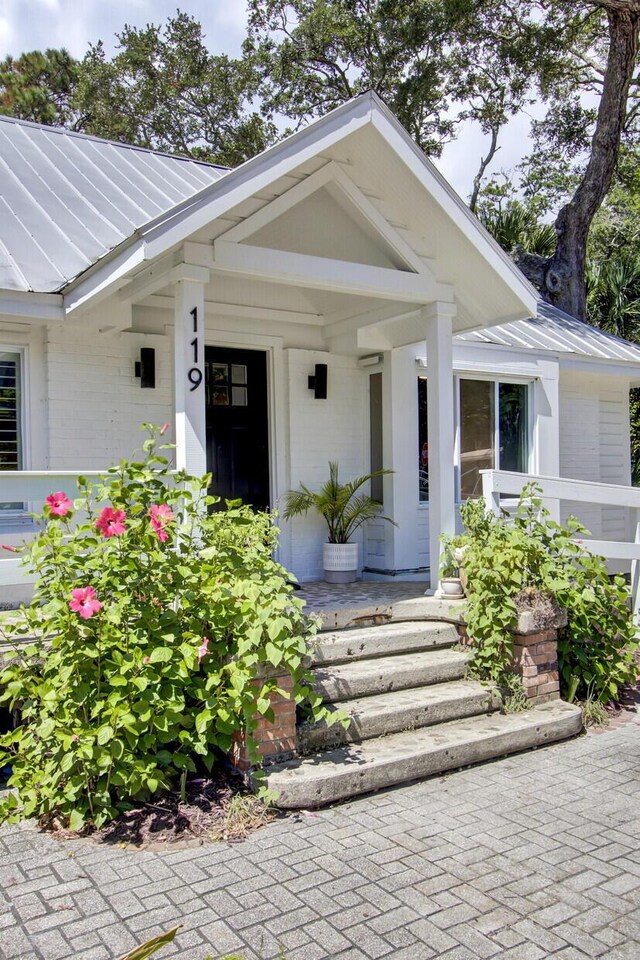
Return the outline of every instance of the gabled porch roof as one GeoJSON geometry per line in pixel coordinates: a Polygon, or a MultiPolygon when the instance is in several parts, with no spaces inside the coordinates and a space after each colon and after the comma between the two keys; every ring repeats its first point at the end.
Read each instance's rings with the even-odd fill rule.
{"type": "Polygon", "coordinates": [[[429,162],[375,94],[369,93],[354,99],[229,173],[207,168],[213,182],[144,223],[66,285],[57,299],[61,317],[91,309],[103,297],[119,289],[121,302],[134,303],[170,290],[173,269],[184,262],[211,272],[216,292],[206,300],[235,308],[244,304],[278,311],[283,319],[320,325],[329,348],[360,350],[397,345],[422,336],[421,306],[435,301],[456,303],[455,329],[460,332],[535,314],[536,292],[429,162]]]}

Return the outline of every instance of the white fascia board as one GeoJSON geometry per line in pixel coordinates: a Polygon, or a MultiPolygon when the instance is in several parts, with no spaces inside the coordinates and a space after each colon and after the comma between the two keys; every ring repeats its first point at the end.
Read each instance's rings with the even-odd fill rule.
{"type": "Polygon", "coordinates": [[[96,269],[92,269],[89,275],[84,274],[83,279],[67,288],[64,293],[64,308],[66,316],[81,307],[89,305],[89,301],[96,301],[104,298],[127,281],[131,272],[144,263],[148,259],[145,255],[145,246],[143,241],[136,237],[135,243],[128,243],[124,249],[116,248],[117,254],[106,261],[104,259],[98,262],[96,269]]]}
{"type": "Polygon", "coordinates": [[[158,221],[146,225],[141,231],[146,241],[149,256],[154,256],[189,236],[246,199],[334,145],[371,121],[371,102],[369,97],[362,96],[341,106],[324,117],[246,162],[208,187],[181,209],[177,207],[158,221]]]}
{"type": "Polygon", "coordinates": [[[619,376],[632,381],[634,386],[640,382],[640,361],[633,361],[613,360],[574,354],[569,356],[561,353],[558,356],[561,368],[580,372],[597,373],[613,376],[619,376]]]}
{"type": "Polygon", "coordinates": [[[0,314],[41,323],[58,322],[64,320],[63,297],[59,294],[46,294],[3,289],[0,293],[0,314]]]}
{"type": "Polygon", "coordinates": [[[464,234],[472,236],[476,247],[492,268],[502,276],[505,282],[522,303],[525,316],[535,315],[540,297],[538,293],[466,205],[433,164],[413,141],[393,114],[377,96],[373,95],[372,122],[374,126],[419,181],[424,183],[425,175],[429,182],[429,191],[433,198],[464,234]]]}
{"type": "Polygon", "coordinates": [[[125,278],[130,270],[161,255],[247,198],[371,121],[372,103],[370,95],[362,95],[257,155],[165,213],[150,221],[67,287],[65,291],[65,310],[70,312],[125,278]]]}

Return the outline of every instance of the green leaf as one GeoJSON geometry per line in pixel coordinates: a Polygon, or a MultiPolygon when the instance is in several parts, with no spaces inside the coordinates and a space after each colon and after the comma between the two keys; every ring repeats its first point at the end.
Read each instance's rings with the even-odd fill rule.
{"type": "Polygon", "coordinates": [[[73,810],[69,817],[69,828],[73,831],[78,832],[82,830],[85,824],[85,818],[83,814],[78,810],[73,810]]]}
{"type": "Polygon", "coordinates": [[[114,736],[114,732],[112,727],[108,725],[105,725],[98,730],[97,739],[98,744],[103,745],[107,744],[114,736]]]}
{"type": "Polygon", "coordinates": [[[173,651],[170,647],[155,647],[149,656],[149,662],[154,663],[165,663],[172,659],[173,651]]]}
{"type": "Polygon", "coordinates": [[[272,665],[277,667],[281,662],[283,658],[283,652],[271,642],[267,642],[265,645],[265,652],[267,659],[272,665]]]}
{"type": "Polygon", "coordinates": [[[120,960],[146,960],[160,949],[160,948],[174,941],[177,931],[181,928],[180,924],[168,932],[155,937],[147,941],[121,957],[120,960]]]}

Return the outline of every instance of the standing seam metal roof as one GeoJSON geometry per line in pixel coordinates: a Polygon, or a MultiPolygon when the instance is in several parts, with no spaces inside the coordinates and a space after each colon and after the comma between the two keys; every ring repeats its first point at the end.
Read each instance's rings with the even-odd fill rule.
{"type": "MultiPolygon", "coordinates": [[[[57,292],[146,224],[191,198],[230,172],[223,167],[0,115],[0,289],[45,293],[57,292]]],[[[640,364],[640,347],[579,321],[541,301],[536,317],[457,335],[456,341],[504,346],[524,350],[538,350],[640,364]]]]}
{"type": "Polygon", "coordinates": [[[161,153],[56,128],[0,116],[0,288],[45,293],[56,292],[153,218],[164,213],[224,176],[229,171],[216,165],[161,153]]]}
{"type": "Polygon", "coordinates": [[[539,302],[537,317],[513,322],[490,328],[456,335],[456,341],[504,346],[525,350],[541,350],[563,354],[572,354],[610,361],[640,363],[640,346],[577,320],[564,312],[544,302],[539,302]]]}

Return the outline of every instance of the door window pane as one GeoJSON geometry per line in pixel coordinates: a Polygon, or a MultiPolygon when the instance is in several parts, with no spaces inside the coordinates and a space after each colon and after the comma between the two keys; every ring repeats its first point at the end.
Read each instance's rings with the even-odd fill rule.
{"type": "Polygon", "coordinates": [[[526,472],[528,464],[528,423],[527,400],[527,386],[522,384],[499,383],[499,469],[520,472],[526,472]]]}
{"type": "Polygon", "coordinates": [[[427,402],[428,387],[426,378],[420,377],[418,381],[418,460],[419,482],[419,502],[429,502],[429,472],[428,439],[427,402]]]}
{"type": "Polygon", "coordinates": [[[213,383],[225,383],[228,379],[228,365],[224,363],[213,362],[210,366],[210,378],[213,383]]]}
{"type": "Polygon", "coordinates": [[[229,404],[228,387],[214,387],[212,391],[212,398],[211,402],[213,406],[225,406],[229,404]]]}
{"type": "Polygon", "coordinates": [[[460,486],[462,498],[479,497],[483,493],[479,470],[495,468],[495,429],[494,406],[495,386],[494,382],[486,381],[460,379],[460,486]]]}
{"type": "Polygon", "coordinates": [[[235,406],[247,406],[247,388],[243,386],[234,386],[232,388],[232,404],[235,406]]]}

